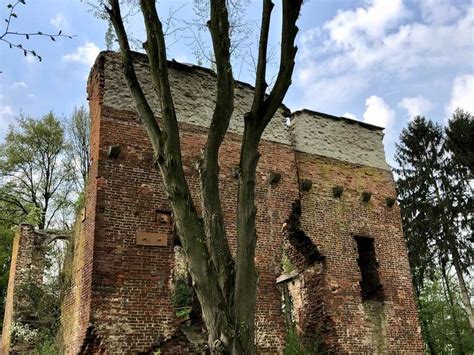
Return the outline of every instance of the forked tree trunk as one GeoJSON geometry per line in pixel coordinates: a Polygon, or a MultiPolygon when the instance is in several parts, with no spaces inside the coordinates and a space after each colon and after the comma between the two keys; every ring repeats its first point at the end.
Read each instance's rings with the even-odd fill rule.
{"type": "Polygon", "coordinates": [[[244,119],[245,125],[241,148],[237,216],[237,256],[235,265],[229,248],[219,192],[219,176],[218,153],[228,128],[233,111],[234,97],[234,83],[230,61],[230,45],[227,0],[210,0],[210,19],[208,25],[212,38],[217,70],[217,98],[200,167],[201,187],[201,202],[203,206],[203,224],[197,214],[184,173],[179,140],[179,130],[169,83],[164,36],[154,0],[140,0],[148,40],[143,44],[148,55],[154,87],[161,100],[162,131],[158,125],[154,113],[143,92],[135,72],[133,58],[120,12],[119,0],[109,0],[111,8],[105,7],[115,28],[120,47],[126,81],[151,141],[169,200],[174,214],[175,222],[188,261],[189,269],[209,335],[208,341],[212,353],[239,354],[255,354],[255,310],[257,287],[257,275],[255,267],[256,231],[256,208],[255,203],[256,169],[259,158],[258,148],[263,131],[281,105],[291,80],[296,52],[294,44],[297,32],[296,23],[303,0],[283,0],[283,12],[280,67],[274,87],[269,94],[265,95],[267,87],[265,80],[268,34],[273,3],[269,0],[263,0],[262,22],[254,97],[251,110],[244,119]]]}

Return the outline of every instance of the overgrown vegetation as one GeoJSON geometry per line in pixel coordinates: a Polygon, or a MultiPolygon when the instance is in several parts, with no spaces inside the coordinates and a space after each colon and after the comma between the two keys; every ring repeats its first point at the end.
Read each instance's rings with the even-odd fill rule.
{"type": "Polygon", "coordinates": [[[288,256],[284,251],[282,254],[282,270],[283,274],[288,274],[295,270],[296,270],[296,268],[292,262],[290,260],[288,256]]]}
{"type": "Polygon", "coordinates": [[[308,355],[325,354],[327,353],[324,346],[320,336],[318,333],[313,334],[310,336],[302,336],[298,334],[294,326],[291,326],[289,330],[286,335],[285,342],[285,346],[283,352],[284,355],[308,355]]]}
{"type": "Polygon", "coordinates": [[[172,303],[175,310],[176,316],[179,318],[186,318],[190,313],[192,309],[194,298],[194,291],[187,281],[183,279],[178,279],[175,283],[174,287],[174,291],[172,295],[172,303]]]}
{"type": "MultiPolygon", "coordinates": [[[[84,108],[75,110],[71,118],[71,128],[67,130],[68,125],[50,113],[38,119],[25,116],[19,116],[16,127],[11,127],[0,150],[0,292],[5,300],[10,265],[12,242],[18,224],[25,222],[30,224],[36,229],[51,228],[70,231],[76,212],[84,202],[82,191],[88,164],[88,154],[80,153],[78,148],[88,149],[89,130],[88,115],[84,108]]],[[[65,277],[64,258],[67,251],[71,252],[73,245],[60,240],[55,240],[47,245],[37,246],[45,249],[38,252],[45,256],[41,261],[37,272],[32,269],[30,274],[18,285],[17,294],[25,305],[15,321],[12,331],[13,344],[27,344],[31,347],[36,345],[36,354],[60,354],[56,341],[56,334],[59,326],[60,304],[70,278],[65,277]]],[[[3,322],[4,304],[2,301],[0,317],[3,322]]]]}

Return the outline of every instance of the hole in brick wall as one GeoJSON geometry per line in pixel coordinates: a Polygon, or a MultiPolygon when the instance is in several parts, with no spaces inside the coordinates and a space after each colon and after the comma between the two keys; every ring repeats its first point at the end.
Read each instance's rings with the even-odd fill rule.
{"type": "Polygon", "coordinates": [[[180,246],[174,246],[174,261],[172,289],[171,301],[174,308],[175,314],[181,321],[189,321],[193,324],[198,325],[202,325],[201,308],[192,284],[192,280],[188,270],[187,258],[182,247],[180,246]]]}
{"type": "Polygon", "coordinates": [[[359,236],[355,236],[354,238],[357,244],[358,255],[358,259],[357,259],[362,279],[360,282],[362,297],[363,301],[368,300],[379,301],[383,301],[383,289],[379,278],[378,267],[378,263],[376,259],[374,240],[371,238],[359,236]]]}
{"type": "Polygon", "coordinates": [[[171,213],[166,211],[156,210],[155,211],[155,222],[163,226],[170,226],[171,224],[171,213]]]}
{"type": "Polygon", "coordinates": [[[321,262],[326,258],[320,252],[318,248],[301,227],[301,223],[300,220],[302,212],[300,200],[296,200],[292,205],[292,211],[285,225],[286,233],[289,241],[294,248],[300,253],[301,253],[307,266],[314,264],[316,262],[321,262]]]}

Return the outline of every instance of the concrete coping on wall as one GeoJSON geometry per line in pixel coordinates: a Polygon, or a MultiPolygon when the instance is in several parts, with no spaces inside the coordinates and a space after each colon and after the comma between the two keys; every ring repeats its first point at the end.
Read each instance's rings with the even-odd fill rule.
{"type": "Polygon", "coordinates": [[[346,122],[350,124],[356,124],[364,128],[375,131],[382,131],[386,128],[379,126],[360,121],[346,117],[342,116],[336,116],[325,113],[304,108],[299,110],[292,112],[291,117],[292,119],[303,113],[305,113],[313,116],[317,116],[322,118],[326,118],[338,121],[342,121],[346,122]]]}
{"type": "Polygon", "coordinates": [[[344,117],[339,117],[306,109],[293,112],[290,122],[290,128],[294,143],[295,149],[300,152],[327,157],[347,162],[353,164],[368,166],[390,171],[390,167],[385,160],[385,154],[383,144],[384,128],[344,117]]]}

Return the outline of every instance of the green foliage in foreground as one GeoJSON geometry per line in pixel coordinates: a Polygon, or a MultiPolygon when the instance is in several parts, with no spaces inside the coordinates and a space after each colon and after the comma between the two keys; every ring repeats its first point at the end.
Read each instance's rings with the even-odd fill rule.
{"type": "Polygon", "coordinates": [[[427,327],[432,344],[434,352],[438,354],[461,353],[474,354],[474,335],[470,328],[468,319],[465,311],[461,305],[460,294],[456,284],[452,281],[449,281],[455,297],[453,308],[448,300],[448,296],[444,285],[440,276],[437,274],[433,281],[426,282],[425,286],[421,292],[419,299],[420,307],[420,318],[427,327]],[[460,333],[459,334],[460,345],[458,342],[456,332],[460,333]]]}

